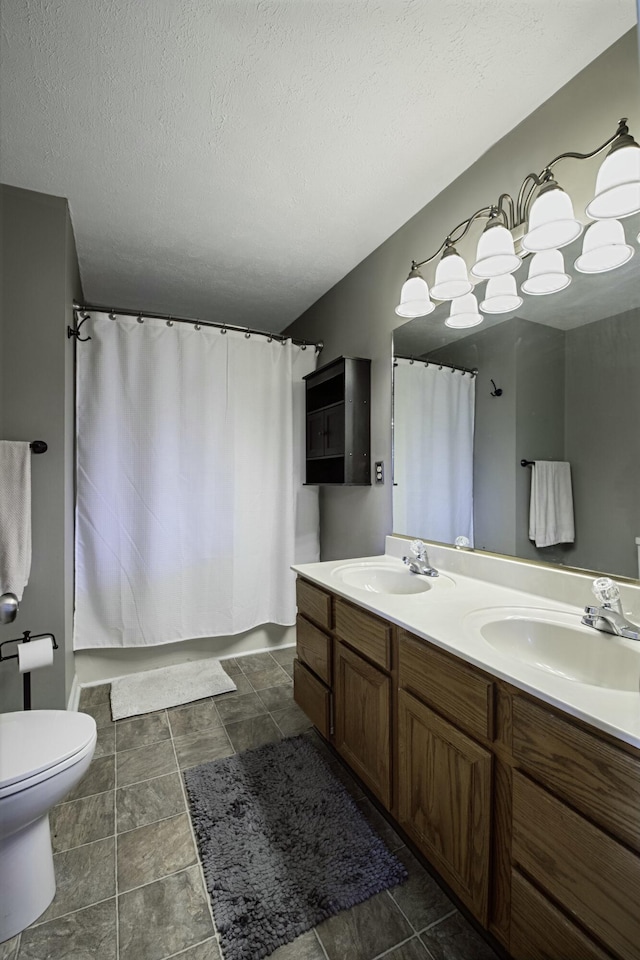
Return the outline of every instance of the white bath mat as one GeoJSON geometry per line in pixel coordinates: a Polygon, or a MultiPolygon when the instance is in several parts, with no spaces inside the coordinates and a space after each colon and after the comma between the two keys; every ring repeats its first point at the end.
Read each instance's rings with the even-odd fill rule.
{"type": "Polygon", "coordinates": [[[146,671],[113,680],[111,686],[111,704],[112,720],[117,720],[187,703],[237,689],[236,685],[224,670],[219,660],[205,659],[146,671]]]}

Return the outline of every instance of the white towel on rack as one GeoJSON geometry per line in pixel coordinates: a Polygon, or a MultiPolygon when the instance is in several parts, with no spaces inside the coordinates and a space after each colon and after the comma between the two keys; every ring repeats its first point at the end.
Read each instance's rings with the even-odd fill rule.
{"type": "Polygon", "coordinates": [[[24,589],[28,582],[31,565],[31,454],[29,442],[0,441],[0,594],[7,592],[14,593],[21,601],[24,589]]]}
{"type": "Polygon", "coordinates": [[[545,547],[560,543],[574,543],[575,533],[570,463],[560,461],[535,461],[532,468],[529,531],[529,538],[534,541],[537,547],[545,547]]]}

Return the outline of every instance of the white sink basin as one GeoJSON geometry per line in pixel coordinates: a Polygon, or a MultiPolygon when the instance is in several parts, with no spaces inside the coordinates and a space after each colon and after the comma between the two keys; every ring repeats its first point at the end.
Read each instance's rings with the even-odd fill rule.
{"type": "Polygon", "coordinates": [[[468,615],[465,619],[465,627],[502,654],[534,668],[575,682],[622,691],[640,691],[640,644],[600,632],[581,624],[579,614],[528,608],[506,607],[481,610],[468,615]]]}
{"type": "Polygon", "coordinates": [[[333,569],[332,576],[345,585],[357,588],[370,593],[392,595],[406,595],[424,593],[436,587],[454,585],[449,577],[443,576],[432,578],[411,573],[408,568],[381,562],[365,561],[343,564],[333,569]]]}

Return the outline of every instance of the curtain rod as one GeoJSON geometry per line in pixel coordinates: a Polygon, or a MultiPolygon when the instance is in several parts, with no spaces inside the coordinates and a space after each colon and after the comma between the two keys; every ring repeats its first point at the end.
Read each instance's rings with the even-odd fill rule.
{"type": "Polygon", "coordinates": [[[429,365],[436,366],[440,369],[444,367],[451,369],[453,371],[458,371],[469,374],[473,377],[477,375],[479,369],[475,368],[472,369],[444,362],[429,360],[413,356],[406,356],[394,354],[394,367],[396,360],[405,360],[411,363],[423,363],[427,368],[429,365]]]}
{"type": "MultiPolygon", "coordinates": [[[[247,338],[253,335],[260,336],[283,343],[290,339],[293,344],[304,347],[313,346],[318,353],[322,350],[324,345],[322,341],[315,342],[297,339],[256,329],[213,321],[208,321],[166,314],[121,308],[116,308],[93,304],[80,304],[74,301],[73,307],[74,311],[82,313],[100,312],[115,316],[117,315],[163,320],[169,325],[175,323],[186,323],[199,328],[203,326],[218,328],[225,332],[228,330],[244,333],[247,338]]],[[[86,316],[76,326],[76,330],[72,331],[68,327],[68,337],[75,336],[79,339],[84,339],[77,336],[79,329],[86,316]]]]}

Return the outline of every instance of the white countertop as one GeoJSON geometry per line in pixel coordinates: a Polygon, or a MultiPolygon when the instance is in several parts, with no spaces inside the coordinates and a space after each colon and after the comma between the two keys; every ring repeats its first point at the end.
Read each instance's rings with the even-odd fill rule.
{"type": "MultiPolygon", "coordinates": [[[[401,551],[408,552],[406,539],[387,537],[387,554],[383,556],[293,565],[292,569],[306,579],[349,600],[527,692],[640,749],[640,689],[621,691],[568,679],[505,654],[484,640],[473,623],[473,614],[491,608],[517,607],[557,613],[558,618],[579,626],[584,607],[558,599],[565,593],[574,598],[577,592],[575,581],[585,580],[585,584],[578,583],[578,593],[585,592],[584,603],[593,602],[585,590],[590,578],[562,571],[543,571],[532,565],[529,580],[535,587],[555,576],[552,598],[528,590],[509,586],[459,572],[460,568],[473,568],[482,558],[467,554],[461,560],[455,551],[445,548],[429,549],[430,560],[440,571],[440,577],[431,579],[428,592],[402,595],[375,593],[345,584],[340,578],[339,569],[349,565],[377,562],[413,577],[399,557],[401,551]]],[[[638,675],[640,679],[640,643],[598,633],[604,644],[622,644],[638,657],[638,675]]],[[[515,573],[521,582],[526,570],[515,573]]]]}

